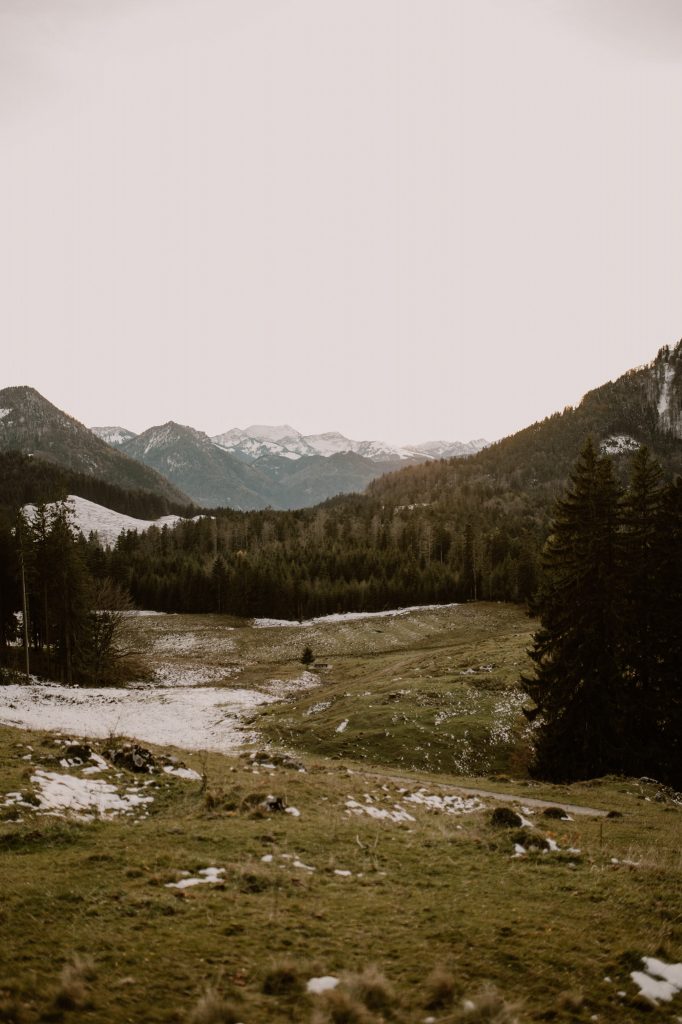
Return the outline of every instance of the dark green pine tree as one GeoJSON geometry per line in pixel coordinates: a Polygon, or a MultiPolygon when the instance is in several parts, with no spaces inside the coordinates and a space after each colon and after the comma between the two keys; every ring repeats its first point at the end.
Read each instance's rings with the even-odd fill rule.
{"type": "Polygon", "coordinates": [[[631,480],[622,500],[622,528],[619,540],[620,577],[622,586],[620,664],[623,681],[623,706],[626,728],[631,740],[626,744],[624,768],[628,774],[659,775],[661,732],[666,713],[665,682],[662,671],[669,627],[662,610],[668,600],[665,567],[671,551],[663,521],[665,494],[662,471],[643,446],[633,457],[631,480]]]}
{"type": "Polygon", "coordinates": [[[610,460],[599,456],[591,441],[587,442],[571,475],[568,493],[557,503],[551,533],[544,551],[542,580],[538,602],[541,624],[530,655],[535,665],[535,677],[522,680],[527,693],[535,700],[540,712],[535,740],[534,774],[558,781],[592,777],[620,769],[623,757],[623,737],[618,650],[620,600],[616,564],[619,495],[610,460]]]}
{"type": "Polygon", "coordinates": [[[650,773],[678,789],[682,789],[682,681],[680,675],[682,660],[682,480],[678,478],[665,491],[660,530],[659,549],[664,552],[660,583],[660,600],[657,611],[659,617],[657,625],[661,644],[658,661],[659,711],[655,769],[650,773]]]}

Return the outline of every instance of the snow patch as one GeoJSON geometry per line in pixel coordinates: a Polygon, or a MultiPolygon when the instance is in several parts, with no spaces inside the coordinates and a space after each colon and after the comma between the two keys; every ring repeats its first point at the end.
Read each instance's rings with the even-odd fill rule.
{"type": "Polygon", "coordinates": [[[600,448],[601,454],[614,455],[625,454],[637,451],[640,447],[640,443],[636,439],[629,435],[613,435],[606,438],[601,442],[600,448]]]}
{"type": "MultiPolygon", "coordinates": [[[[73,512],[73,520],[76,527],[87,537],[92,532],[96,532],[101,544],[106,547],[112,547],[123,531],[145,532],[152,527],[162,528],[166,526],[172,527],[185,520],[178,515],[168,515],[152,521],[138,519],[112,510],[79,496],[69,495],[67,501],[73,512]]],[[[36,506],[28,504],[23,509],[29,521],[36,515],[36,506]]],[[[194,517],[193,522],[202,517],[194,517]]]]}
{"type": "Polygon", "coordinates": [[[330,990],[336,988],[339,983],[339,979],[332,976],[313,977],[307,982],[306,989],[308,993],[318,995],[330,990]]]}
{"type": "Polygon", "coordinates": [[[28,685],[18,684],[1,687],[0,723],[16,727],[56,731],[72,735],[106,738],[112,734],[132,737],[159,745],[172,745],[186,749],[207,749],[230,754],[254,737],[241,726],[241,716],[264,704],[274,701],[275,697],[252,690],[190,687],[178,687],[174,689],[80,688],[45,683],[28,685]]]}
{"type": "Polygon", "coordinates": [[[376,612],[359,612],[337,613],[302,621],[267,618],[255,618],[252,623],[255,628],[298,627],[307,627],[322,624],[390,617],[396,617],[417,612],[440,610],[457,607],[459,603],[448,603],[450,604],[415,606],[376,612]]]}
{"type": "Polygon", "coordinates": [[[171,765],[167,765],[163,767],[163,771],[167,774],[175,776],[187,780],[200,781],[202,777],[199,773],[194,770],[181,767],[175,767],[171,765]]]}
{"type": "Polygon", "coordinates": [[[663,380],[661,384],[661,390],[657,407],[659,418],[663,418],[667,416],[669,410],[670,400],[670,395],[672,383],[675,376],[675,368],[671,363],[667,363],[664,368],[663,380]]]}
{"type": "Polygon", "coordinates": [[[336,727],[335,732],[338,733],[343,733],[349,724],[349,720],[345,719],[336,727]]]}
{"type": "Polygon", "coordinates": [[[351,814],[360,815],[365,814],[372,818],[379,820],[388,820],[396,822],[414,822],[416,819],[405,810],[399,804],[395,804],[392,809],[380,808],[371,803],[362,804],[352,798],[348,798],[345,805],[347,809],[346,813],[351,814]]]}
{"type": "Polygon", "coordinates": [[[225,868],[207,867],[198,871],[196,876],[184,878],[177,882],[171,883],[166,883],[165,887],[170,888],[184,889],[190,887],[201,884],[215,884],[224,881],[220,876],[224,874],[225,868]]]}
{"type": "Polygon", "coordinates": [[[403,798],[405,802],[426,806],[429,810],[457,815],[473,813],[484,809],[485,805],[476,797],[463,797],[455,794],[441,796],[432,794],[427,794],[423,788],[403,798]]]}
{"type": "Polygon", "coordinates": [[[36,796],[41,811],[52,812],[68,811],[77,816],[91,816],[91,812],[102,817],[111,816],[129,812],[138,807],[153,802],[153,797],[140,795],[132,786],[123,794],[119,793],[116,786],[101,780],[85,779],[76,776],[38,770],[30,778],[37,788],[36,796]]]}
{"type": "Polygon", "coordinates": [[[645,971],[637,971],[631,972],[631,977],[640,990],[640,994],[649,999],[652,1003],[657,1004],[659,1000],[669,1001],[682,990],[682,963],[672,964],[666,964],[662,961],[652,957],[642,957],[645,971]]]}

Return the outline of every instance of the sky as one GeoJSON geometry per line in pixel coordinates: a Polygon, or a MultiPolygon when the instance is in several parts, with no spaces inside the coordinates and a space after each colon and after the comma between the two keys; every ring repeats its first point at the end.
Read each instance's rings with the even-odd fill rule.
{"type": "Polygon", "coordinates": [[[288,423],[305,433],[339,430],[351,438],[413,443],[431,439],[497,439],[580,400],[585,392],[644,362],[682,335],[682,2],[673,0],[0,0],[0,387],[27,383],[87,425],[121,425],[136,431],[173,419],[213,434],[254,423],[288,423]]]}

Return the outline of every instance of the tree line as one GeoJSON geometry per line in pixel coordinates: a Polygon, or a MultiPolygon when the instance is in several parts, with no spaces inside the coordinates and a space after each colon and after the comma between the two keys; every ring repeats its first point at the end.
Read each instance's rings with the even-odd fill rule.
{"type": "Polygon", "coordinates": [[[0,524],[0,664],[17,672],[35,673],[70,684],[81,682],[97,685],[117,681],[119,656],[118,638],[122,612],[132,606],[128,594],[107,576],[97,577],[90,570],[93,544],[80,536],[73,523],[71,509],[64,501],[40,506],[16,515],[13,525],[0,524]]]}

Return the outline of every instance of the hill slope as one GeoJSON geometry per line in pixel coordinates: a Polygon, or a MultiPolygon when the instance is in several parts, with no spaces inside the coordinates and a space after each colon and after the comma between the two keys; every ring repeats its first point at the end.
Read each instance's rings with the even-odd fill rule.
{"type": "Polygon", "coordinates": [[[151,468],[142,465],[104,442],[82,424],[56,407],[31,387],[20,386],[0,389],[0,452],[17,451],[33,455],[64,468],[102,479],[121,487],[147,491],[183,505],[191,504],[188,497],[151,468]]]}
{"type": "Polygon", "coordinates": [[[203,506],[210,507],[224,506],[239,509],[261,509],[276,501],[275,489],[266,476],[213,443],[204,432],[170,421],[163,425],[153,427],[123,444],[122,451],[161,473],[203,506]]]}
{"type": "Polygon", "coordinates": [[[672,349],[664,346],[651,364],[630,371],[613,382],[609,382],[589,392],[576,408],[570,407],[494,444],[465,460],[457,459],[406,468],[374,482],[367,490],[374,498],[397,504],[424,502],[447,502],[465,487],[499,495],[503,493],[550,499],[562,488],[582,446],[590,435],[608,454],[623,455],[645,444],[670,474],[682,472],[682,345],[681,341],[672,349]]]}

